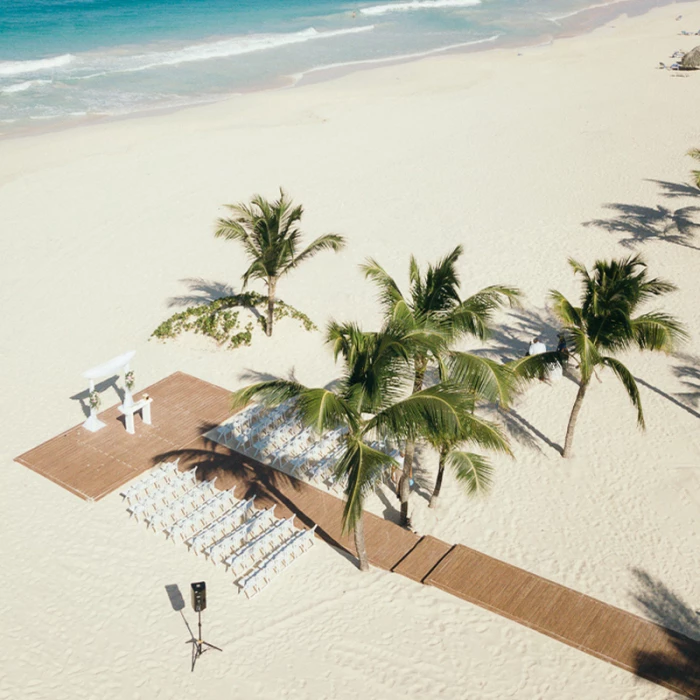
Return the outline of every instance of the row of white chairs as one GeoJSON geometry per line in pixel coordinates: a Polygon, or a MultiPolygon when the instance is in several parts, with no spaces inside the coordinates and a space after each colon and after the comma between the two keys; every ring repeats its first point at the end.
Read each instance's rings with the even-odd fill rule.
{"type": "Polygon", "coordinates": [[[206,524],[217,518],[229,509],[236,500],[234,495],[235,487],[229,490],[219,491],[199,505],[192,511],[184,515],[165,529],[166,536],[174,539],[178,535],[183,541],[194,532],[199,530],[206,524]]]}
{"type": "Polygon", "coordinates": [[[145,477],[141,479],[120,494],[129,504],[135,499],[140,498],[141,494],[150,492],[157,489],[173,480],[178,472],[178,464],[179,460],[163,463],[154,469],[145,477]]]}
{"type": "Polygon", "coordinates": [[[224,560],[225,566],[237,576],[240,576],[250,569],[257,561],[280,543],[292,536],[295,530],[294,525],[294,514],[290,518],[275,521],[258,535],[249,540],[224,560]]]}
{"type": "Polygon", "coordinates": [[[295,515],[285,519],[274,518],[275,505],[263,511],[254,509],[254,498],[236,501],[234,490],[218,491],[215,487],[215,480],[196,482],[196,467],[188,472],[179,472],[176,467],[162,465],[128,489],[125,496],[130,502],[128,511],[138,519],[142,518],[150,529],[165,532],[166,537],[185,542],[189,549],[204,553],[213,563],[223,562],[234,575],[234,581],[249,598],[266,586],[274,575],[282,570],[313,543],[313,531],[298,530],[294,525],[295,515]]]}
{"type": "Polygon", "coordinates": [[[196,553],[198,553],[221,538],[228,532],[239,525],[247,519],[254,508],[254,497],[250,499],[239,501],[232,508],[216,519],[185,540],[185,544],[196,553]]]}
{"type": "Polygon", "coordinates": [[[145,495],[139,500],[127,509],[130,514],[138,520],[141,517],[147,519],[151,513],[158,509],[159,506],[163,507],[173,500],[195,487],[197,483],[196,476],[196,471],[197,467],[183,473],[177,478],[173,478],[153,490],[141,492],[145,495]]]}
{"type": "Polygon", "coordinates": [[[215,564],[226,559],[229,556],[244,543],[266,529],[274,519],[274,511],[275,507],[274,504],[271,508],[254,512],[251,517],[247,519],[226,535],[202,550],[203,553],[215,564]]]}
{"type": "Polygon", "coordinates": [[[216,477],[214,480],[198,482],[192,489],[190,489],[174,500],[168,503],[151,514],[146,520],[149,526],[155,531],[163,531],[179,517],[183,516],[195,509],[205,501],[216,493],[215,485],[216,477]]]}
{"type": "Polygon", "coordinates": [[[218,429],[218,435],[220,439],[226,439],[236,430],[242,430],[248,425],[263,411],[264,407],[260,404],[252,404],[235,415],[228,421],[220,425],[218,429]]]}
{"type": "Polygon", "coordinates": [[[269,584],[273,577],[282,571],[314,544],[316,525],[312,529],[296,531],[290,538],[284,541],[271,551],[260,561],[251,568],[247,575],[238,579],[237,584],[245,594],[247,598],[251,598],[269,584]]]}

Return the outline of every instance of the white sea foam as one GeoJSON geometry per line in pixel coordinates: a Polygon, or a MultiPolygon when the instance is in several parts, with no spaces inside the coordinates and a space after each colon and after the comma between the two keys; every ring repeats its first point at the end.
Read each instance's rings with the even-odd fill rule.
{"type": "MultiPolygon", "coordinates": [[[[133,56],[110,58],[108,63],[100,66],[108,72],[134,72],[207,60],[224,58],[296,44],[371,31],[374,29],[374,24],[355,28],[320,32],[312,28],[293,33],[243,36],[202,44],[192,45],[170,51],[151,52],[133,56]]],[[[95,77],[104,73],[97,73],[88,77],[95,77]]]]}
{"type": "Polygon", "coordinates": [[[568,13],[561,15],[550,17],[546,17],[547,20],[556,24],[561,20],[566,19],[591,10],[598,9],[626,2],[628,0],[612,0],[611,2],[596,4],[572,11],[568,13]]]}
{"type": "Polygon", "coordinates": [[[411,0],[407,2],[399,2],[372,6],[360,9],[361,14],[371,16],[381,15],[393,12],[412,11],[430,9],[434,9],[464,7],[472,6],[480,4],[481,0],[411,0]]]}
{"type": "Polygon", "coordinates": [[[0,93],[4,93],[9,94],[14,93],[23,92],[37,86],[50,83],[50,80],[40,79],[35,80],[30,80],[0,88],[0,93]]]}
{"type": "Polygon", "coordinates": [[[391,56],[375,59],[368,59],[335,63],[318,66],[290,76],[294,81],[294,85],[305,76],[312,73],[341,68],[363,65],[372,65],[393,62],[400,62],[420,58],[447,51],[496,41],[502,35],[498,34],[487,38],[466,42],[458,43],[414,53],[391,56]]]}
{"type": "Polygon", "coordinates": [[[0,62],[0,76],[13,76],[55,69],[63,67],[71,63],[76,58],[69,53],[54,57],[45,59],[18,61],[8,61],[0,62]]]}

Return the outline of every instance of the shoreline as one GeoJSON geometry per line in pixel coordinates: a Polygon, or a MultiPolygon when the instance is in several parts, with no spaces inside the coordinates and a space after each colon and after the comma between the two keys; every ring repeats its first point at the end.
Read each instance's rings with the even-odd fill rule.
{"type": "Polygon", "coordinates": [[[315,67],[298,74],[280,76],[267,83],[182,105],[147,108],[120,115],[95,114],[82,116],[76,122],[64,117],[57,123],[44,126],[40,124],[16,127],[4,133],[0,129],[0,142],[100,125],[137,119],[149,119],[229,102],[252,95],[281,91],[337,80],[353,73],[410,64],[444,56],[463,56],[494,51],[517,50],[527,51],[537,48],[552,46],[555,42],[583,37],[605,27],[614,21],[642,16],[658,8],[674,5],[692,4],[695,0],[615,0],[611,2],[593,5],[557,18],[548,19],[561,31],[532,37],[526,42],[500,35],[464,43],[411,54],[315,67]]]}

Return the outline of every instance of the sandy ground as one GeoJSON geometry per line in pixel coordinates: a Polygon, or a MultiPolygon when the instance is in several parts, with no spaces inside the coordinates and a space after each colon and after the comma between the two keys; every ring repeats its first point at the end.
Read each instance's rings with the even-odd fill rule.
{"type": "MultiPolygon", "coordinates": [[[[257,373],[295,374],[310,385],[335,377],[334,361],[318,335],[282,321],[272,341],[259,336],[252,347],[230,353],[192,336],[162,345],[147,338],[170,312],[169,299],[191,293],[192,279],[211,289],[237,284],[245,263],[235,245],[213,239],[213,224],[223,205],[284,187],[307,208],[304,224],[310,236],[337,230],[349,239],[345,253],[321,255],[281,284],[280,294],[323,326],[330,317],[373,325],[380,320],[372,289],[357,267],[370,254],[405,282],[409,254],[433,261],[461,242],[467,250],[460,265],[465,295],[493,282],[518,285],[527,293],[526,310],[505,316],[490,349],[500,358],[520,355],[534,333],[556,336],[544,302],[549,287],[577,294],[567,256],[585,261],[641,250],[656,273],[679,284],[664,306],[684,320],[693,338],[676,357],[627,357],[640,385],[649,429],[641,435],[622,389],[610,375],[594,383],[581,413],[574,460],[564,461],[557,454],[576,389],[572,381],[533,386],[515,407],[512,420],[515,460],[499,459],[491,495],[469,501],[448,477],[439,511],[425,507],[435,458],[425,453],[414,503],[416,527],[449,541],[459,542],[700,638],[698,573],[700,486],[700,280],[698,274],[700,198],[684,188],[692,162],[683,153],[700,143],[700,75],[675,75],[654,68],[674,51],[700,43],[678,32],[700,27],[700,2],[659,9],[544,48],[441,57],[348,75],[333,81],[247,96],[208,107],[0,142],[0,218],[3,234],[0,358],[3,368],[0,504],[2,523],[0,698],[10,698],[358,698],[668,698],[671,693],[532,631],[438,591],[384,572],[359,575],[351,561],[319,544],[253,602],[237,596],[228,575],[130,521],[116,493],[97,504],[87,504],[12,461],[13,457],[80,420],[81,371],[128,349],[138,350],[134,365],[141,387],[179,369],[235,389],[257,373]],[[205,636],[225,652],[210,652],[190,675],[186,625],[170,605],[164,587],[202,579],[210,586],[205,636]],[[695,240],[677,241],[674,226],[685,217],[695,223],[695,240]],[[613,219],[616,231],[588,223],[613,219]]],[[[394,518],[394,498],[372,499],[370,509],[394,518]]]]}

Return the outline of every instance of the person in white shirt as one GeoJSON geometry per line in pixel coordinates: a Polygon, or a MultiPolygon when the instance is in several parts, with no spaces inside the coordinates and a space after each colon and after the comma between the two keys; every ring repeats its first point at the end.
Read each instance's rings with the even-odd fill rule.
{"type": "Polygon", "coordinates": [[[530,345],[528,350],[527,355],[530,356],[547,352],[546,345],[542,341],[541,337],[534,337],[530,345]]]}

